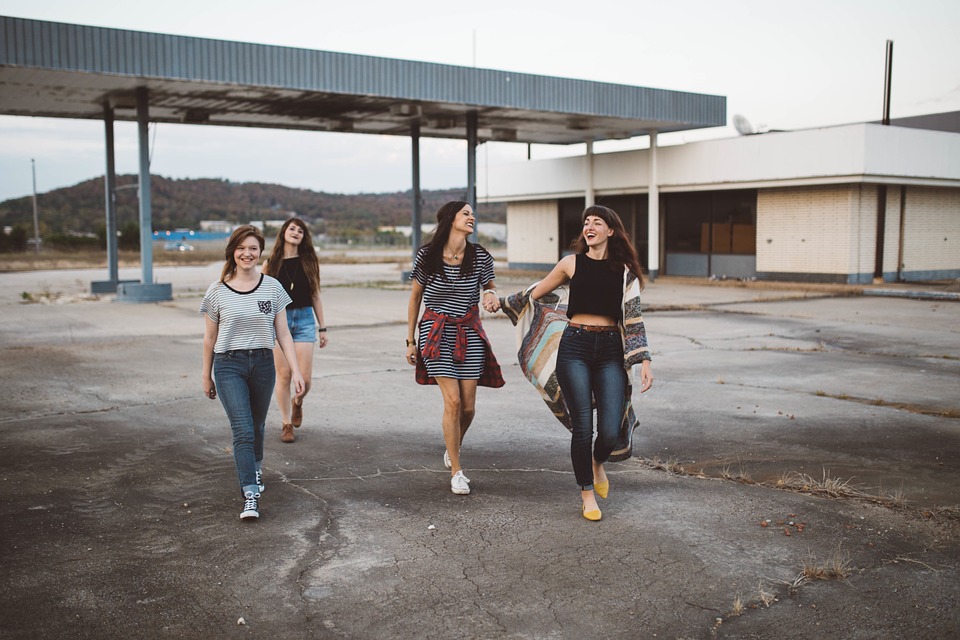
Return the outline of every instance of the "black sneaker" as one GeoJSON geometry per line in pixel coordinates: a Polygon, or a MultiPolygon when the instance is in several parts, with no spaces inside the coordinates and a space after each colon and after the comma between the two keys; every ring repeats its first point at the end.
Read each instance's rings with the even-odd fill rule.
{"type": "Polygon", "coordinates": [[[256,472],[256,483],[258,487],[259,492],[262,493],[265,491],[265,486],[262,479],[262,473],[259,469],[256,472]]]}
{"type": "Polygon", "coordinates": [[[244,498],[244,508],[240,515],[241,520],[255,519],[259,518],[259,510],[258,505],[260,494],[247,491],[244,498]]]}

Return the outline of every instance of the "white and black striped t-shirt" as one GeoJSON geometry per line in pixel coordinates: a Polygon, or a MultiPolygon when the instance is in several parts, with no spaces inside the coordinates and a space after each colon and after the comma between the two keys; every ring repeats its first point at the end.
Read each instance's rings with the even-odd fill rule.
{"type": "Polygon", "coordinates": [[[215,282],[208,289],[201,303],[199,310],[219,325],[218,336],[214,349],[214,353],[224,353],[228,351],[265,348],[272,349],[275,343],[275,332],[274,321],[277,314],[284,309],[292,300],[279,282],[273,277],[261,274],[260,282],[253,290],[246,292],[238,292],[225,283],[215,282]]]}

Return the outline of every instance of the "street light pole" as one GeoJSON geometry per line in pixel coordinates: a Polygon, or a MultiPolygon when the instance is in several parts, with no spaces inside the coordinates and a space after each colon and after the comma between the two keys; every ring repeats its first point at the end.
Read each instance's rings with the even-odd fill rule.
{"type": "Polygon", "coordinates": [[[35,160],[31,158],[33,183],[33,212],[34,234],[35,251],[38,255],[40,252],[40,243],[38,221],[38,212],[36,186],[36,179],[35,160]]]}

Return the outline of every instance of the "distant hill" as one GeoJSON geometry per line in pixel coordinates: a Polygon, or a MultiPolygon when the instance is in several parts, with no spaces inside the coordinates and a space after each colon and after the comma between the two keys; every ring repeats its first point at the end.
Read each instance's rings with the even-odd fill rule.
{"type": "MultiPolygon", "coordinates": [[[[223,220],[233,223],[245,223],[256,220],[285,219],[292,211],[322,232],[332,235],[363,235],[374,232],[380,225],[410,225],[412,213],[412,191],[391,193],[345,195],[327,193],[263,183],[238,183],[220,179],[172,179],[151,175],[153,229],[198,228],[200,220],[223,220]]],[[[52,233],[95,232],[105,224],[104,179],[100,177],[37,195],[41,235],[52,233]]],[[[26,226],[32,234],[33,214],[32,196],[0,202],[0,226],[26,226]]],[[[434,222],[436,210],[446,201],[465,199],[465,189],[423,190],[423,222],[434,222]]],[[[118,226],[138,222],[137,189],[122,189],[116,192],[118,226]]],[[[478,206],[480,221],[505,222],[506,208],[504,204],[478,206]]],[[[136,184],[137,178],[134,174],[117,177],[117,186],[136,184]]]]}

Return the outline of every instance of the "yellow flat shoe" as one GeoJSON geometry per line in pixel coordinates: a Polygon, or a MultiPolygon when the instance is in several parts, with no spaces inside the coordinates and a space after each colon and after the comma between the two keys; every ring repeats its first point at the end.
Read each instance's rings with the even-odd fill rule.
{"type": "Polygon", "coordinates": [[[592,521],[600,521],[602,517],[601,509],[597,509],[589,511],[585,511],[585,505],[582,505],[582,516],[586,519],[592,521]]]}
{"type": "Polygon", "coordinates": [[[609,480],[599,483],[594,483],[594,490],[596,494],[601,498],[605,499],[608,497],[609,487],[609,480]]]}

